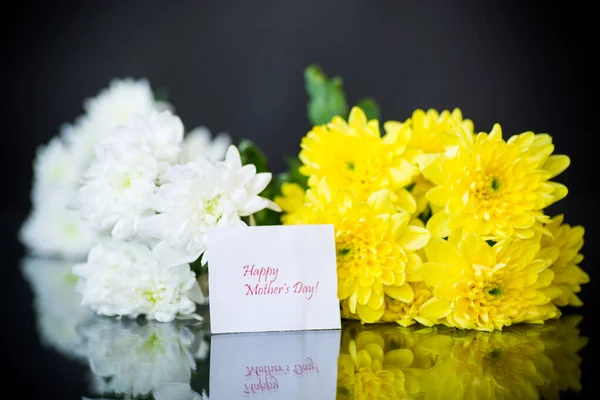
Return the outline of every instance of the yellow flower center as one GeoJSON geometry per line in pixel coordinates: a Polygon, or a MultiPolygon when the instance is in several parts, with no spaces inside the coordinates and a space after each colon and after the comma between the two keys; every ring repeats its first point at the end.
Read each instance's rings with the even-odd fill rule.
{"type": "Polygon", "coordinates": [[[500,176],[494,174],[490,176],[490,174],[480,170],[475,172],[471,186],[471,191],[475,196],[478,199],[485,202],[499,198],[501,194],[502,180],[500,176]]]}
{"type": "Polygon", "coordinates": [[[336,246],[337,250],[338,270],[343,271],[342,276],[352,276],[359,277],[372,276],[374,277],[382,275],[382,265],[384,256],[377,251],[380,241],[376,236],[374,229],[359,223],[356,228],[348,231],[338,231],[336,246]]]}

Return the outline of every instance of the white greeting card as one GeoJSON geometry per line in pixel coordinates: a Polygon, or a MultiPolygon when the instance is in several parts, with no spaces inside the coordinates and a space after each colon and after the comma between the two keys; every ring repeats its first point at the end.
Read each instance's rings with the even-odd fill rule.
{"type": "Polygon", "coordinates": [[[216,228],[210,230],[208,236],[208,259],[211,333],[219,333],[336,329],[341,329],[339,304],[337,293],[336,256],[333,225],[297,225],[293,226],[275,226],[216,228]]]}
{"type": "Polygon", "coordinates": [[[305,399],[334,400],[336,396],[337,364],[340,345],[340,331],[313,331],[215,335],[211,340],[210,377],[210,399],[259,399],[278,400],[305,399]]]}

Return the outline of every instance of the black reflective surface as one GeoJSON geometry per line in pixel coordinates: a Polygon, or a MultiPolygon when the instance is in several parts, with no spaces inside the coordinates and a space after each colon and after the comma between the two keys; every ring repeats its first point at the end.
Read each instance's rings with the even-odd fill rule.
{"type": "Polygon", "coordinates": [[[441,328],[410,327],[404,328],[391,324],[365,326],[353,321],[345,321],[341,331],[222,335],[210,336],[208,308],[198,310],[206,318],[202,323],[187,321],[165,324],[145,321],[99,317],[80,307],[70,262],[25,257],[19,264],[20,281],[14,282],[25,295],[14,301],[31,301],[31,313],[23,313],[8,329],[14,336],[8,338],[9,376],[26,398],[78,398],[233,399],[238,398],[297,399],[523,399],[590,398],[593,387],[587,387],[593,360],[586,360],[591,339],[582,331],[583,316],[572,313],[542,326],[517,325],[500,332],[488,333],[441,328]]]}

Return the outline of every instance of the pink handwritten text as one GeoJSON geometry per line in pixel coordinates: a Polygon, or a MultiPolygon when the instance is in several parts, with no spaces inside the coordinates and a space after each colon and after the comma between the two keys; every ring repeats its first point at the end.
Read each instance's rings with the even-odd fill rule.
{"type": "Polygon", "coordinates": [[[316,372],[314,373],[319,374],[319,370],[317,364],[313,362],[312,358],[309,357],[305,359],[304,363],[298,364],[295,365],[293,370],[295,375],[298,376],[302,376],[305,374],[316,372]]]}
{"type": "Polygon", "coordinates": [[[265,282],[273,282],[277,279],[279,270],[278,268],[266,267],[257,267],[254,265],[244,265],[243,268],[245,277],[248,276],[255,277],[258,282],[264,281],[265,282]]]}
{"type": "Polygon", "coordinates": [[[279,286],[273,286],[270,281],[269,283],[260,284],[258,283],[253,286],[249,284],[245,284],[246,292],[246,296],[253,295],[273,295],[288,294],[290,291],[290,287],[286,284],[279,286]]]}
{"type": "Polygon", "coordinates": [[[308,285],[302,282],[298,282],[293,285],[293,290],[295,294],[299,294],[300,293],[304,294],[306,299],[310,300],[317,291],[319,285],[319,281],[317,281],[315,285],[308,285]]]}
{"type": "Polygon", "coordinates": [[[244,394],[246,397],[257,394],[257,393],[266,392],[278,391],[279,387],[279,383],[275,377],[271,376],[272,377],[259,377],[258,382],[254,383],[248,383],[244,384],[244,394]]]}

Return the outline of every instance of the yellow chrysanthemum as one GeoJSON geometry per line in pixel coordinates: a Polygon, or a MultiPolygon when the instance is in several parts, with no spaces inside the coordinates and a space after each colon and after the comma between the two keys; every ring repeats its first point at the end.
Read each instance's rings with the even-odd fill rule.
{"type": "Polygon", "coordinates": [[[434,154],[443,153],[445,149],[443,137],[456,131],[458,124],[466,131],[473,132],[474,129],[472,121],[468,119],[463,119],[462,113],[460,109],[456,108],[451,112],[447,109],[439,113],[433,109],[424,110],[420,109],[415,110],[410,118],[404,123],[410,128],[411,132],[410,140],[408,148],[409,153],[434,154]]]}
{"type": "MultiPolygon", "coordinates": [[[[457,130],[457,125],[460,125],[465,131],[473,132],[473,124],[471,120],[463,119],[461,110],[457,108],[452,111],[444,110],[441,112],[431,109],[426,111],[419,109],[415,110],[410,118],[403,123],[403,129],[409,129],[411,133],[409,143],[405,155],[408,160],[414,163],[418,155],[427,154],[436,154],[443,153],[445,150],[443,137],[447,137],[457,130]]],[[[414,178],[409,190],[415,199],[417,205],[416,214],[420,215],[427,210],[428,203],[425,196],[429,189],[435,186],[420,174],[414,177],[414,178]]]]}
{"type": "Polygon", "coordinates": [[[570,162],[569,157],[562,155],[551,155],[554,149],[551,137],[546,134],[525,133],[511,137],[507,142],[503,141],[500,125],[496,124],[489,135],[483,132],[475,135],[465,131],[458,131],[459,144],[446,146],[446,153],[442,156],[425,155],[418,158],[423,175],[437,186],[428,191],[426,198],[433,204],[442,208],[428,222],[428,227],[434,236],[445,237],[453,230],[457,229],[482,235],[485,239],[498,240],[512,236],[519,238],[533,237],[535,231],[543,230],[542,224],[549,221],[543,209],[567,195],[567,188],[563,185],[549,180],[567,168],[570,162]]]}
{"type": "Polygon", "coordinates": [[[307,190],[303,209],[297,212],[302,218],[296,218],[295,223],[316,224],[334,224],[337,258],[338,293],[339,299],[347,301],[349,312],[353,317],[365,322],[371,323],[379,321],[385,309],[385,295],[404,302],[411,302],[414,296],[411,286],[406,282],[412,275],[416,274],[421,264],[421,259],[415,252],[426,244],[430,236],[426,229],[411,224],[411,215],[405,212],[399,212],[392,203],[389,191],[383,190],[374,193],[365,201],[358,200],[352,193],[345,191],[332,192],[324,179],[317,188],[307,190]]]}
{"type": "Polygon", "coordinates": [[[407,327],[416,323],[419,319],[418,315],[420,307],[433,296],[432,292],[428,286],[423,282],[414,282],[409,283],[414,293],[414,298],[412,302],[408,303],[402,302],[387,296],[385,298],[385,311],[381,319],[382,322],[395,322],[404,327],[407,327]]]}
{"type": "Polygon", "coordinates": [[[348,122],[340,117],[334,117],[331,123],[313,128],[302,140],[299,157],[303,164],[300,168],[300,172],[309,177],[308,185],[315,188],[322,178],[326,178],[332,191],[342,189],[351,191],[358,199],[365,200],[373,193],[385,188],[391,192],[393,202],[408,212],[414,212],[416,208],[415,201],[405,188],[419,172],[417,166],[406,160],[403,155],[410,139],[410,130],[403,128],[401,123],[394,121],[384,122],[385,135],[381,136],[378,120],[367,121],[365,114],[360,108],[355,107],[351,111],[348,122]]]}
{"type": "Polygon", "coordinates": [[[428,218],[430,218],[432,212],[437,212],[440,208],[430,204],[426,197],[427,192],[432,188],[436,186],[425,178],[420,174],[415,177],[412,184],[409,186],[409,190],[414,199],[415,199],[416,207],[415,215],[422,217],[425,216],[424,222],[426,222],[428,218]],[[423,214],[427,213],[428,215],[423,214]]]}
{"type": "Polygon", "coordinates": [[[302,212],[305,198],[305,190],[299,184],[293,183],[283,183],[281,187],[281,196],[276,196],[274,199],[275,203],[282,209],[281,220],[283,224],[294,224],[301,223],[303,220],[302,212]]]}
{"type": "Polygon", "coordinates": [[[550,304],[550,299],[544,292],[554,278],[554,274],[548,267],[552,261],[546,257],[538,257],[540,250],[539,240],[506,240],[498,243],[492,247],[476,234],[466,234],[448,241],[433,237],[425,248],[427,262],[421,267],[421,273],[426,283],[433,287],[435,296],[422,306],[419,313],[423,323],[433,324],[438,322],[464,329],[491,331],[519,322],[539,323],[559,315],[558,309],[550,304]]]}
{"type": "Polygon", "coordinates": [[[365,331],[359,333],[355,339],[350,339],[348,348],[342,348],[338,361],[338,374],[337,399],[359,400],[374,399],[388,400],[409,398],[405,385],[405,377],[402,369],[406,368],[413,362],[413,355],[409,349],[398,349],[385,352],[385,345],[382,337],[373,332],[365,331]]]}
{"type": "Polygon", "coordinates": [[[544,235],[541,240],[542,249],[558,249],[554,252],[556,256],[550,268],[555,274],[551,287],[558,290],[559,294],[552,302],[558,306],[582,306],[583,304],[577,295],[581,290],[581,285],[590,282],[589,275],[578,266],[584,258],[580,252],[584,243],[584,228],[581,226],[572,227],[567,224],[563,224],[564,216],[559,215],[552,218],[551,222],[546,225],[552,236],[544,235]]]}

